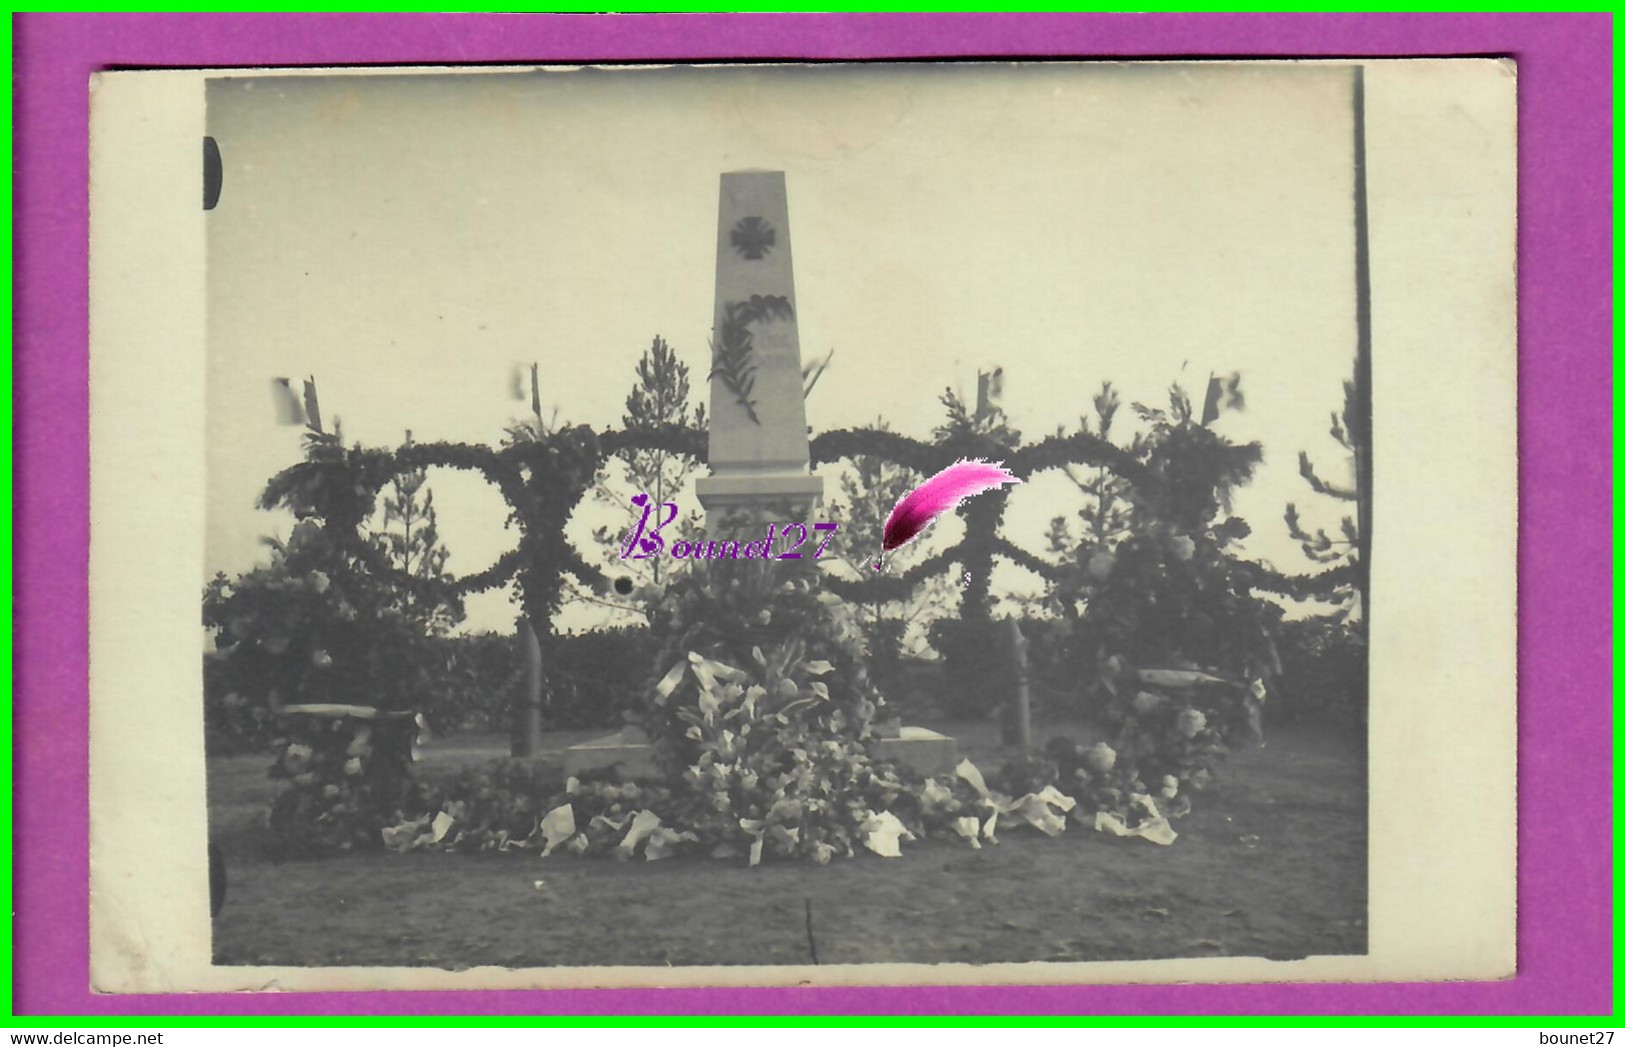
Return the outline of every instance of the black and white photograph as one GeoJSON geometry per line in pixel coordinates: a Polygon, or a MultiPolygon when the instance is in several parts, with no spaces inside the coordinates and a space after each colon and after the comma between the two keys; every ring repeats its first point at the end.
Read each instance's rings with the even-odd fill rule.
{"type": "Polygon", "coordinates": [[[197,804],[178,818],[208,874],[182,891],[212,985],[262,986],[271,968],[308,987],[944,983],[1497,977],[1512,973],[1512,573],[1479,570],[1511,547],[1515,509],[1478,481],[1513,465],[1511,439],[1447,457],[1513,405],[1513,68],[1497,61],[1327,62],[1081,62],[240,71],[197,73],[202,149],[197,355],[175,366],[201,401],[177,453],[202,480],[173,508],[195,599],[172,741],[197,804]],[[1478,825],[1437,862],[1407,859],[1450,818],[1478,825]],[[1482,728],[1450,764],[1436,720],[1482,728]],[[1433,558],[1440,527],[1490,551],[1433,558]]]}

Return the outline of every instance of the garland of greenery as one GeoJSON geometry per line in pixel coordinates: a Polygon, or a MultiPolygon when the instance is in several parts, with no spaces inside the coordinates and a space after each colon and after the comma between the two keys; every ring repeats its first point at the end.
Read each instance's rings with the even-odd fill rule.
{"type": "Polygon", "coordinates": [[[1043,560],[999,536],[995,536],[992,542],[992,549],[994,553],[1005,558],[1050,582],[1058,580],[1068,573],[1068,567],[1055,565],[1043,560]]]}
{"type": "MultiPolygon", "coordinates": [[[[602,585],[605,576],[567,543],[563,526],[606,458],[627,450],[659,450],[705,458],[707,433],[689,426],[667,426],[595,432],[583,425],[500,447],[447,442],[409,443],[394,450],[343,447],[331,441],[314,445],[309,459],[282,471],[270,480],[259,502],[263,508],[286,507],[302,518],[319,517],[337,543],[381,579],[419,593],[436,583],[403,572],[358,534],[382,488],[400,474],[433,467],[475,472],[498,488],[521,532],[520,544],[485,569],[445,582],[453,596],[464,597],[518,581],[525,612],[534,621],[547,621],[560,603],[566,573],[589,586],[602,585]]],[[[1070,465],[1101,465],[1151,494],[1166,484],[1128,452],[1090,433],[1055,436],[1016,449],[983,437],[930,443],[890,431],[863,428],[828,431],[809,442],[813,465],[868,455],[929,475],[968,455],[998,459],[1021,478],[1070,465]]],[[[927,578],[954,568],[972,575],[963,604],[965,617],[980,619],[988,615],[988,586],[994,557],[1002,557],[1052,582],[1067,573],[998,535],[1008,495],[1000,491],[965,505],[966,534],[957,546],[923,560],[904,572],[856,581],[829,576],[826,587],[844,599],[904,599],[927,578]]],[[[1354,566],[1345,564],[1314,576],[1292,576],[1242,560],[1256,587],[1300,600],[1324,597],[1353,581],[1354,566]]],[[[747,321],[779,314],[774,305],[753,300],[737,312],[747,321]]]]}
{"type": "Polygon", "coordinates": [[[604,577],[567,543],[563,525],[609,453],[633,443],[679,449],[694,447],[693,435],[663,432],[618,435],[607,443],[587,426],[577,426],[528,441],[516,441],[501,448],[443,442],[406,444],[395,450],[344,448],[330,441],[313,446],[310,459],[282,471],[270,480],[259,502],[263,508],[285,507],[301,518],[318,517],[337,544],[383,580],[416,592],[435,584],[400,570],[378,549],[361,539],[358,530],[373,510],[378,492],[397,475],[435,467],[478,473],[499,490],[521,532],[520,544],[483,571],[453,579],[445,586],[459,598],[516,581],[527,618],[547,622],[561,603],[565,573],[593,585],[604,577]]]}
{"type": "Polygon", "coordinates": [[[1068,465],[1089,465],[1105,467],[1138,488],[1153,488],[1156,483],[1154,476],[1129,452],[1094,434],[1081,432],[1069,435],[1054,435],[1014,451],[1006,462],[1007,466],[1021,476],[1027,476],[1047,470],[1063,468],[1068,465]]]}
{"type": "MultiPolygon", "coordinates": [[[[1129,453],[1094,434],[1055,435],[1025,447],[1013,448],[983,434],[967,434],[939,443],[929,443],[893,432],[866,428],[830,431],[810,441],[810,456],[814,464],[844,458],[871,456],[930,475],[963,458],[978,457],[1001,461],[1022,480],[1044,471],[1074,465],[1105,466],[1135,485],[1152,488],[1156,482],[1152,473],[1129,453]]],[[[989,588],[994,557],[1002,556],[1052,582],[1064,571],[1019,548],[998,535],[1009,493],[1001,491],[967,502],[961,511],[966,525],[963,539],[957,546],[927,560],[901,575],[853,583],[835,580],[828,586],[843,597],[855,599],[903,599],[924,579],[954,564],[971,576],[962,601],[962,617],[984,621],[990,614],[989,588]]]]}
{"type": "Polygon", "coordinates": [[[823,585],[842,599],[865,603],[877,600],[884,602],[907,599],[925,579],[947,571],[950,565],[964,563],[960,549],[955,547],[933,555],[901,573],[877,575],[859,580],[849,580],[826,572],[823,585]]]}
{"type": "MultiPolygon", "coordinates": [[[[1017,766],[1006,776],[1015,806],[967,783],[905,780],[871,757],[871,725],[884,702],[868,680],[857,632],[843,599],[905,596],[924,579],[955,564],[970,575],[960,618],[974,630],[987,624],[992,561],[1000,556],[1055,582],[1072,570],[1046,563],[998,535],[1008,498],[1001,492],[965,504],[965,539],[900,574],[851,583],[812,569],[759,561],[708,564],[673,586],[650,611],[663,646],[644,722],[666,776],[636,813],[598,804],[640,786],[603,786],[578,802],[579,782],[539,805],[534,796],[484,817],[474,810],[484,790],[404,800],[378,839],[391,846],[439,845],[447,822],[472,827],[453,839],[504,846],[525,832],[521,847],[546,836],[533,814],[573,808],[570,849],[632,852],[638,834],[628,818],[663,827],[664,845],[709,847],[713,854],[781,855],[823,861],[867,847],[884,852],[886,833],[907,830],[990,836],[994,817],[1023,809],[1048,833],[1061,816],[1030,802],[1056,781],[1081,799],[1078,811],[1114,831],[1171,833],[1162,813],[1178,814],[1208,781],[1227,734],[1247,713],[1239,689],[1201,698],[1121,686],[1112,706],[1124,723],[1114,744],[1059,751],[1057,761],[1017,766]]],[[[400,570],[358,534],[383,487],[398,475],[440,466],[478,473],[499,489],[521,534],[519,545],[485,570],[450,582],[458,596],[516,581],[526,617],[544,627],[560,604],[566,574],[590,585],[603,578],[565,539],[566,521],[609,455],[635,448],[703,455],[705,433],[677,426],[601,433],[579,426],[513,440],[501,448],[447,443],[409,444],[391,451],[314,441],[308,459],[271,479],[260,503],[323,520],[323,531],[380,579],[413,590],[427,583],[400,570]]],[[[1182,493],[1182,462],[1152,459],[1148,465],[1091,434],[1052,437],[1019,449],[988,432],[956,431],[935,445],[880,430],[842,430],[812,440],[813,461],[869,455],[929,474],[968,456],[1002,461],[1021,478],[1070,464],[1104,465],[1136,486],[1136,496],[1166,511],[1167,526],[1122,545],[1106,570],[1121,601],[1138,601],[1145,577],[1166,578],[1176,565],[1214,556],[1215,541],[1191,537],[1185,523],[1208,514],[1215,488],[1182,493]]],[[[1232,576],[1207,618],[1226,621],[1229,593],[1244,597],[1248,586],[1312,596],[1346,583],[1354,568],[1345,565],[1311,578],[1293,578],[1246,561],[1228,561],[1232,576]]],[[[1220,478],[1250,469],[1257,449],[1200,446],[1201,466],[1220,478]]],[[[364,742],[350,738],[329,776],[358,777],[365,769],[364,742]]],[[[315,778],[301,795],[351,805],[348,782],[315,778]]],[[[1187,567],[1179,577],[1191,593],[1214,596],[1187,567]]],[[[1101,649],[1126,649],[1123,635],[1100,636],[1101,649]]],[[[379,815],[369,799],[364,836],[370,840],[379,815]]],[[[1128,633],[1138,620],[1107,614],[1128,633]]],[[[295,745],[284,755],[307,759],[295,745]]]]}
{"type": "MultiPolygon", "coordinates": [[[[445,585],[457,598],[488,591],[518,579],[526,613],[533,621],[550,619],[562,596],[562,576],[568,573],[589,586],[603,583],[602,572],[580,556],[563,537],[565,522],[605,459],[628,449],[661,450],[704,458],[708,434],[692,427],[672,426],[593,432],[584,425],[502,447],[444,442],[408,443],[392,451],[318,443],[310,457],[271,478],[259,501],[263,508],[286,507],[301,518],[319,517],[334,540],[379,578],[424,595],[433,582],[400,571],[381,551],[360,539],[358,529],[371,514],[379,491],[398,475],[425,468],[447,468],[477,473],[499,490],[521,532],[520,544],[483,570],[452,579],[445,585]]],[[[970,507],[966,537],[959,546],[925,560],[903,573],[857,582],[831,577],[828,588],[846,598],[903,599],[926,579],[956,564],[975,578],[966,608],[985,608],[987,579],[995,553],[1051,579],[1057,569],[997,536],[1005,498],[980,499],[970,507]]],[[[1000,454],[999,448],[970,448],[933,444],[878,429],[829,431],[810,443],[814,463],[868,454],[927,473],[937,471],[969,452],[1000,454]]],[[[1144,470],[1120,449],[1087,434],[1049,439],[1006,455],[1019,474],[1072,464],[1100,464],[1144,477],[1144,470]]],[[[746,303],[745,317],[778,315],[771,304],[746,303]]]]}
{"type": "Polygon", "coordinates": [[[1356,584],[1359,574],[1358,562],[1345,562],[1324,572],[1312,575],[1288,575],[1255,562],[1238,560],[1237,564],[1250,572],[1252,587],[1300,601],[1315,599],[1329,599],[1339,590],[1356,584]]]}

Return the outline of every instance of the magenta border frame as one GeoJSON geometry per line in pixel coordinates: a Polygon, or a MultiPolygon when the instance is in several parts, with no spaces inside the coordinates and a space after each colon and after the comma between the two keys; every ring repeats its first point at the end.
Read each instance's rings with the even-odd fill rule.
{"type": "Polygon", "coordinates": [[[18,1014],[133,1016],[280,1015],[613,1015],[924,1014],[1125,1015],[1599,1015],[1612,1013],[1610,602],[1611,16],[1604,14],[1198,14],[884,15],[15,14],[16,507],[14,1005],[18,1014]],[[1434,984],[611,990],[146,996],[98,996],[88,992],[87,828],[87,77],[105,66],[219,66],[759,58],[846,59],[975,56],[1365,56],[1510,55],[1519,60],[1520,96],[1520,758],[1519,975],[1503,982],[1434,984]]]}

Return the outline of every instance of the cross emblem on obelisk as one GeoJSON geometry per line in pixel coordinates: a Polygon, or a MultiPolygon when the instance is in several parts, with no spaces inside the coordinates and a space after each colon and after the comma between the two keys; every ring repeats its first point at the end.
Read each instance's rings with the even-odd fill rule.
{"type": "Polygon", "coordinates": [[[749,216],[741,219],[730,232],[730,240],[733,247],[745,258],[751,260],[758,260],[771,251],[776,242],[776,230],[759,216],[749,216]]]}
{"type": "Polygon", "coordinates": [[[726,172],[721,176],[710,398],[709,461],[711,476],[697,480],[697,494],[708,515],[707,529],[715,533],[722,517],[736,512],[752,517],[778,512],[782,521],[806,521],[807,513],[822,497],[822,478],[809,474],[808,444],[785,178],[783,171],[726,172]]]}

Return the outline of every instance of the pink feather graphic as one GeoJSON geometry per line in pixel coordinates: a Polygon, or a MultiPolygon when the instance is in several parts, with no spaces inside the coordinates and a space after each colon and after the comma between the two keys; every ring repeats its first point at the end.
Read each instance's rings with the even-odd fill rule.
{"type": "Polygon", "coordinates": [[[885,523],[881,558],[875,565],[876,571],[883,568],[885,553],[902,546],[914,538],[939,516],[957,507],[965,499],[1003,485],[1021,483],[1019,479],[1005,469],[1002,464],[976,460],[959,460],[917,486],[898,501],[885,523]]]}

